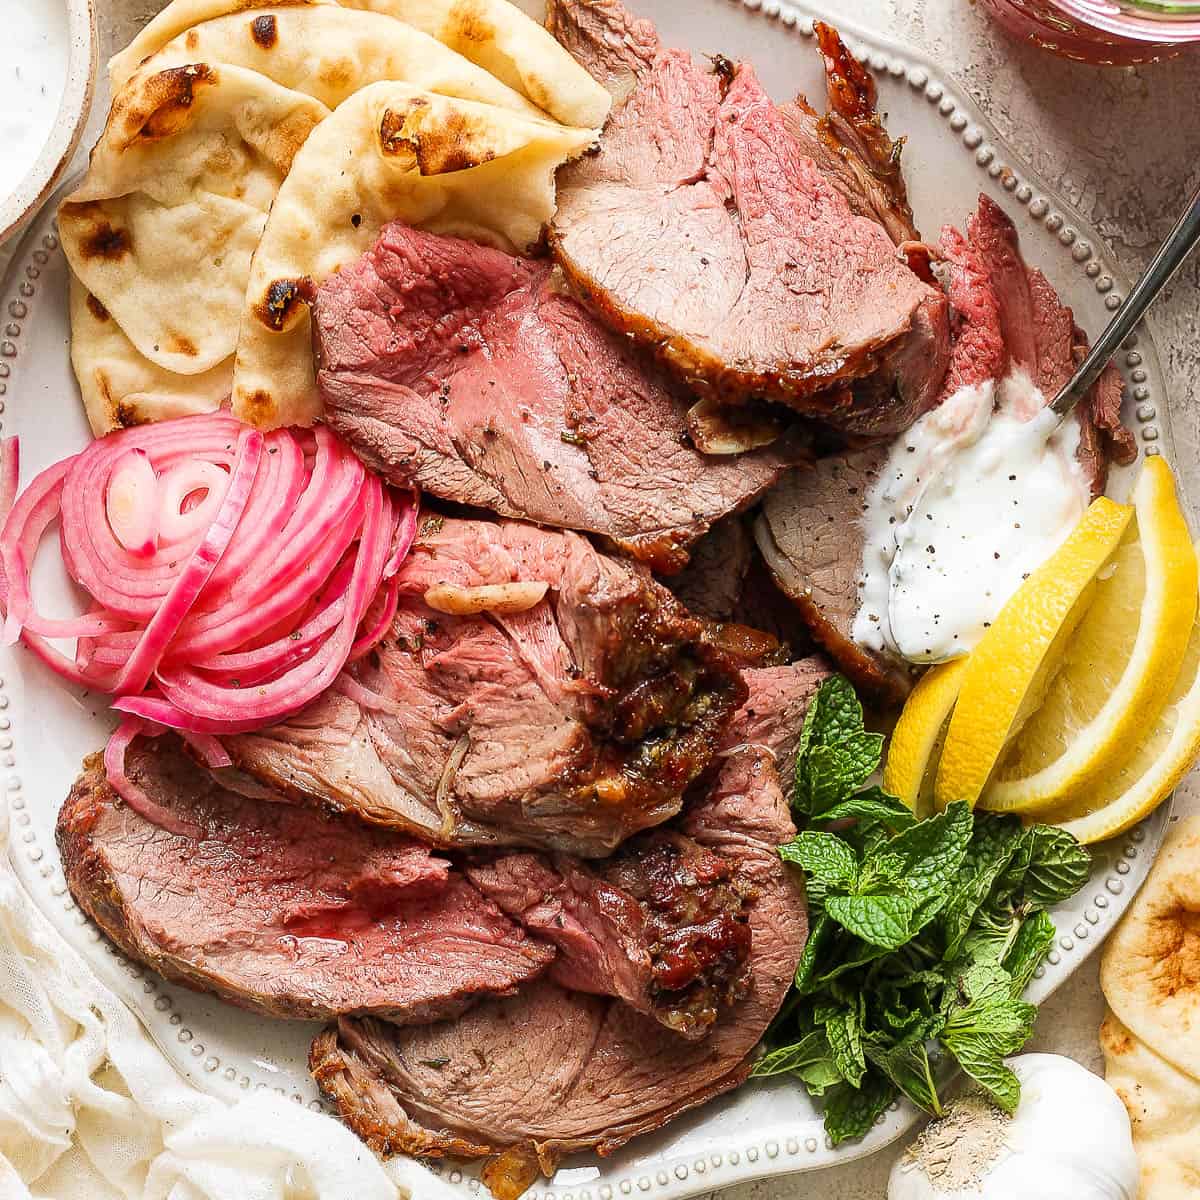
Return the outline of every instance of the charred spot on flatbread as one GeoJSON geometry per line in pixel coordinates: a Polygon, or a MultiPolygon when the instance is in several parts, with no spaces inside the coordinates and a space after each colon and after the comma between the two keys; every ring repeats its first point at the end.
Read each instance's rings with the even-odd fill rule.
{"type": "Polygon", "coordinates": [[[86,298],[86,304],[89,311],[98,323],[105,323],[111,320],[111,315],[99,299],[89,292],[86,298]]]}
{"type": "Polygon", "coordinates": [[[201,88],[216,85],[217,73],[212,67],[201,63],[166,69],[151,77],[138,93],[137,100],[121,113],[126,145],[136,140],[155,141],[172,137],[188,124],[197,95],[201,88]]]}
{"type": "Polygon", "coordinates": [[[277,43],[278,33],[276,17],[272,14],[263,14],[253,19],[250,24],[250,33],[254,42],[263,49],[271,49],[277,43]]]}
{"type": "Polygon", "coordinates": [[[1186,993],[1200,993],[1200,912],[1189,908],[1182,900],[1156,914],[1146,927],[1146,955],[1156,961],[1152,973],[1151,985],[1158,994],[1167,999],[1186,993]]]}
{"type": "Polygon", "coordinates": [[[488,144],[490,135],[486,117],[455,107],[433,116],[428,100],[417,97],[400,109],[386,108],[381,121],[380,142],[384,153],[390,155],[411,154],[422,176],[444,175],[473,168],[495,159],[495,150],[488,144]]]}
{"type": "Polygon", "coordinates": [[[480,45],[485,45],[495,40],[496,32],[494,25],[488,17],[485,7],[476,0],[459,0],[452,9],[446,21],[444,40],[451,45],[457,43],[480,45]]]}
{"type": "Polygon", "coordinates": [[[278,279],[271,282],[262,300],[255,308],[256,317],[267,327],[277,331],[281,331],[298,305],[310,305],[315,298],[316,292],[315,283],[309,276],[292,279],[278,279]]]}
{"type": "Polygon", "coordinates": [[[83,224],[78,243],[80,256],[86,260],[120,261],[132,252],[131,238],[128,230],[112,222],[102,206],[94,201],[73,206],[73,216],[83,224]]]}
{"type": "Polygon", "coordinates": [[[167,349],[172,353],[188,357],[195,357],[199,354],[195,343],[191,338],[177,332],[171,332],[167,338],[167,349]]]}

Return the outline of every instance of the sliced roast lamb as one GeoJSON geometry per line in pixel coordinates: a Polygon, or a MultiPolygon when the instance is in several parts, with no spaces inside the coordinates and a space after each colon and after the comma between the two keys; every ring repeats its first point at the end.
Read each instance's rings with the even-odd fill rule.
{"type": "Polygon", "coordinates": [[[709,620],[715,638],[719,632],[725,636],[718,644],[735,650],[739,636],[743,642],[740,658],[746,666],[777,666],[812,652],[815,648],[809,629],[793,602],[781,590],[759,554],[755,552],[751,516],[735,516],[717,523],[694,547],[689,564],[682,572],[664,581],[690,612],[709,620]],[[756,633],[757,656],[745,654],[746,630],[756,633]]]}
{"type": "MultiPolygon", "coordinates": [[[[820,115],[803,95],[779,105],[787,129],[805,155],[814,161],[847,201],[853,211],[884,226],[895,244],[919,240],[900,165],[902,146],[890,139],[877,111],[877,90],[873,77],[849,52],[836,30],[819,21],[814,26],[826,68],[828,112],[820,115]]],[[[652,66],[663,46],[651,21],[635,17],[617,0],[548,0],[546,25],[552,35],[622,104],[652,66]]]]}
{"type": "Polygon", "coordinates": [[[660,570],[676,570],[687,561],[687,547],[718,518],[749,506],[789,466],[804,458],[793,435],[765,448],[734,456],[702,455],[688,439],[686,401],[678,399],[624,341],[611,335],[558,286],[551,263],[520,259],[491,248],[394,225],[385,229],[375,247],[322,285],[315,300],[314,323],[327,418],[369,465],[397,485],[418,487],[435,496],[550,525],[598,533],[660,570]]]}
{"type": "Polygon", "coordinates": [[[344,818],[326,817],[290,805],[246,798],[221,788],[174,743],[163,741],[134,745],[128,759],[130,777],[170,818],[172,829],[152,823],[119,799],[107,783],[100,755],[89,760],[58,817],[58,840],[68,883],[77,902],[124,951],[172,980],[270,1016],[309,1019],[345,1013],[377,1013],[399,1023],[453,1017],[483,994],[508,994],[541,974],[556,955],[550,944],[530,937],[439,856],[412,840],[344,818]]]}
{"type": "Polygon", "coordinates": [[[666,584],[691,613],[719,622],[733,620],[753,558],[753,544],[743,518],[733,516],[718,522],[694,547],[688,566],[677,575],[666,580],[666,584]]]}
{"type": "Polygon", "coordinates": [[[821,116],[802,95],[780,106],[786,129],[845,198],[855,213],[878,221],[896,244],[920,241],[901,168],[902,143],[892,141],[877,112],[877,89],[873,76],[850,52],[835,29],[821,21],[813,24],[826,68],[829,111],[821,116]]]}
{"type": "Polygon", "coordinates": [[[321,802],[443,845],[546,847],[586,856],[603,856],[632,834],[677,814],[686,789],[709,766],[722,732],[746,693],[735,662],[642,566],[601,554],[583,537],[514,522],[426,518],[400,576],[401,602],[389,637],[312,707],[270,730],[225,739],[237,767],[295,800],[321,802]],[[517,612],[493,589],[516,583],[534,588],[517,612]],[[478,603],[493,610],[454,615],[478,603]]]}
{"type": "MultiPolygon", "coordinates": [[[[1060,301],[1052,284],[1039,269],[1028,267],[1022,259],[1017,228],[1004,211],[987,196],[981,196],[978,210],[968,226],[968,239],[977,249],[995,289],[1004,341],[1013,365],[1026,371],[1049,402],[1069,379],[1088,348],[1087,336],[1076,324],[1072,310],[1060,301]]],[[[1094,495],[1103,493],[1110,461],[1126,465],[1136,457],[1136,441],[1120,419],[1123,385],[1118,369],[1111,363],[1078,412],[1081,431],[1080,460],[1092,482],[1094,495]]]]}
{"type": "Polygon", "coordinates": [[[563,855],[508,854],[456,864],[407,838],[342,817],[327,818],[281,802],[230,793],[185,755],[173,738],[138,744],[131,756],[134,779],[164,816],[157,824],[115,797],[98,756],[89,762],[59,816],[59,837],[68,884],[79,903],[125,951],[171,979],[276,1017],[324,1018],[343,1013],[375,1013],[401,1025],[454,1017],[484,994],[510,994],[552,965],[555,979],[570,988],[618,998],[684,1037],[702,1038],[724,1010],[742,997],[747,985],[751,935],[746,914],[754,889],[737,875],[734,863],[678,832],[655,831],[634,839],[597,869],[563,855]]]}
{"type": "MultiPolygon", "coordinates": [[[[757,544],[780,586],[797,604],[817,639],[854,681],[890,701],[902,698],[911,682],[907,667],[894,656],[865,649],[852,638],[851,628],[859,607],[859,584],[865,537],[861,519],[866,497],[893,448],[885,444],[818,461],[811,469],[790,473],[767,497],[755,528],[757,544]]],[[[1023,263],[1014,224],[993,201],[981,196],[979,209],[969,222],[967,236],[946,227],[940,241],[952,311],[953,354],[940,402],[960,389],[1004,377],[1013,367],[1026,371],[1049,401],[1070,376],[1078,356],[1086,349],[1086,339],[1044,275],[1023,263]]],[[[1134,446],[1120,419],[1122,379],[1111,366],[1080,410],[1080,458],[1095,495],[1103,492],[1109,461],[1128,462],[1134,446]]]]}
{"type": "Polygon", "coordinates": [[[755,889],[749,917],[753,940],[750,990],[701,1043],[666,1037],[658,1025],[622,1004],[539,980],[516,1001],[485,1001],[459,1020],[405,1031],[371,1019],[343,1020],[315,1039],[310,1060],[314,1076],[352,1129],[382,1153],[482,1156],[503,1153],[488,1179],[499,1196],[514,1197],[566,1152],[595,1146],[602,1155],[743,1082],[749,1071],[755,1046],[781,1003],[794,974],[808,932],[802,882],[780,859],[775,848],[794,832],[781,781],[789,777],[805,704],[828,670],[815,661],[747,673],[751,697],[727,735],[721,769],[714,783],[690,802],[679,831],[735,864],[740,878],[755,889]]]}
{"type": "Polygon", "coordinates": [[[551,972],[555,982],[570,990],[616,997],[687,1038],[703,1038],[723,1010],[743,997],[749,983],[751,934],[746,912],[754,889],[737,874],[732,860],[710,852],[691,839],[672,831],[655,831],[630,840],[608,861],[591,865],[559,855],[552,861],[529,853],[505,855],[468,867],[467,874],[479,890],[532,934],[553,943],[560,951],[551,972]]]}
{"type": "Polygon", "coordinates": [[[626,98],[614,109],[599,152],[559,172],[559,207],[551,229],[551,246],[578,295],[608,326],[651,348],[678,379],[702,394],[735,401],[764,396],[845,427],[890,433],[905,427],[935,400],[948,352],[945,297],[908,268],[882,224],[854,212],[846,198],[788,132],[783,116],[766,95],[750,66],[718,60],[714,70],[653,42],[648,28],[610,0],[562,0],[552,7],[551,26],[591,72],[626,98]],[[853,384],[879,373],[887,380],[856,394],[853,384]]]}

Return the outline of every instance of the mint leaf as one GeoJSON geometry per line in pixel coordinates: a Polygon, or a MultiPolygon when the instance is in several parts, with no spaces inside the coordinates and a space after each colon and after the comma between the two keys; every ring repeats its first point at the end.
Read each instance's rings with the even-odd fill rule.
{"type": "Polygon", "coordinates": [[[958,956],[982,906],[991,893],[997,880],[1007,869],[1017,849],[1022,830],[1019,820],[1007,817],[991,818],[977,816],[973,835],[962,865],[949,886],[949,898],[941,914],[940,924],[945,940],[945,957],[950,960],[958,956]]]}
{"type": "Polygon", "coordinates": [[[832,896],[826,903],[826,913],[847,930],[871,945],[890,950],[898,949],[912,937],[912,920],[919,906],[919,900],[907,894],[877,895],[832,896]]]}
{"type": "Polygon", "coordinates": [[[826,890],[852,890],[858,877],[858,863],[854,853],[847,843],[832,833],[805,830],[790,842],[778,847],[779,857],[804,869],[809,876],[810,884],[815,880],[826,890]]]}
{"type": "MultiPolygon", "coordinates": [[[[944,901],[951,882],[961,867],[969,846],[974,828],[974,820],[969,806],[964,801],[956,801],[939,814],[911,826],[886,843],[886,852],[902,859],[902,877],[907,890],[917,897],[938,896],[944,901]]],[[[869,858],[864,864],[864,871],[869,865],[869,858]]]]}
{"type": "MultiPolygon", "coordinates": [[[[854,745],[839,744],[835,745],[815,745],[810,749],[797,773],[797,796],[804,811],[814,819],[823,819],[825,812],[849,797],[865,782],[875,768],[863,769],[861,758],[854,745]]],[[[878,735],[861,735],[865,737],[874,737],[878,735]]]]}
{"type": "Polygon", "coordinates": [[[835,676],[823,684],[810,704],[798,744],[794,805],[809,815],[816,816],[854,794],[878,767],[882,752],[883,735],[867,733],[864,728],[862,707],[851,685],[842,676],[835,676]]]}
{"type": "Polygon", "coordinates": [[[882,1038],[867,1040],[866,1051],[869,1060],[902,1092],[921,1108],[935,1115],[941,1115],[943,1110],[934,1079],[925,1037],[912,1036],[892,1045],[882,1038]]]}
{"type": "Polygon", "coordinates": [[[875,945],[842,932],[833,942],[834,949],[823,955],[823,971],[813,977],[810,983],[810,991],[826,988],[866,966],[892,953],[892,947],[875,945]]]}
{"type": "Polygon", "coordinates": [[[1013,995],[1020,996],[1031,981],[1037,968],[1052,948],[1056,937],[1056,931],[1053,921],[1045,911],[1039,911],[1026,920],[1019,929],[1002,963],[1012,977],[1013,995]]]}
{"type": "Polygon", "coordinates": [[[992,1035],[964,1035],[943,1041],[964,1071],[983,1087],[1002,1109],[1011,1115],[1015,1112],[1020,1099],[1020,1082],[1003,1061],[1006,1056],[1018,1052],[1028,1038],[1007,1039],[992,1035]]]}
{"type": "Polygon", "coordinates": [[[1025,919],[1025,912],[1004,907],[993,909],[989,907],[981,910],[977,915],[976,920],[962,943],[959,959],[968,961],[1002,963],[1009,954],[1025,919]]]}
{"type": "Polygon", "coordinates": [[[881,1073],[869,1072],[858,1090],[845,1086],[831,1090],[825,1104],[825,1130],[835,1146],[844,1141],[861,1138],[869,1132],[878,1117],[884,1112],[895,1097],[895,1087],[881,1073]]]}
{"type": "Polygon", "coordinates": [[[821,813],[820,820],[824,822],[855,820],[861,825],[867,823],[878,824],[893,831],[903,830],[917,823],[916,815],[900,801],[876,787],[871,787],[821,813]]]}
{"type": "Polygon", "coordinates": [[[751,1073],[755,1077],[765,1077],[787,1073],[794,1073],[830,1057],[829,1044],[822,1030],[813,1030],[798,1041],[769,1051],[756,1061],[751,1073]]]}
{"type": "Polygon", "coordinates": [[[844,676],[835,675],[821,685],[811,703],[806,717],[800,753],[807,749],[809,742],[816,745],[836,745],[862,731],[865,725],[862,706],[852,685],[844,676]]]}
{"type": "Polygon", "coordinates": [[[1014,1112],[1020,1093],[1019,1082],[1003,1062],[1004,1058],[1019,1051],[1031,1036],[1037,1009],[1013,996],[1013,978],[998,964],[975,965],[955,980],[956,1001],[948,1006],[941,1041],[968,1074],[984,1087],[1007,1112],[1014,1112]]]}
{"type": "Polygon", "coordinates": [[[846,765],[846,793],[853,793],[863,786],[873,773],[878,769],[882,756],[884,738],[882,734],[862,731],[843,739],[837,746],[846,765]]]}
{"type": "Polygon", "coordinates": [[[856,1088],[860,1086],[867,1067],[862,1041],[862,1013],[859,1005],[839,1009],[830,1014],[823,1023],[833,1062],[844,1080],[856,1088]]]}
{"type": "Polygon", "coordinates": [[[794,1073],[804,1084],[810,1095],[821,1097],[831,1088],[844,1083],[843,1077],[830,1057],[817,1060],[796,1069],[794,1073]]]}
{"type": "Polygon", "coordinates": [[[836,927],[827,915],[821,913],[810,928],[807,940],[795,973],[793,987],[802,994],[809,990],[815,973],[817,964],[836,927]]]}
{"type": "Polygon", "coordinates": [[[1076,894],[1088,880],[1091,866],[1090,854],[1072,835],[1061,829],[1038,825],[1025,830],[1024,841],[1027,846],[1027,864],[1021,890],[1024,900],[1033,905],[1047,907],[1061,902],[1076,894]]]}

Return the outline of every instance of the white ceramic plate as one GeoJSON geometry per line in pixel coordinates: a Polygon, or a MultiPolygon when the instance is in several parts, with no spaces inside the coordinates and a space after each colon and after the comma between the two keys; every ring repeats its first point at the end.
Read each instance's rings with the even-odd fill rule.
{"type": "MultiPolygon", "coordinates": [[[[17,870],[54,923],[140,1015],[163,1048],[195,1084],[223,1094],[271,1087],[315,1108],[321,1103],[303,1065],[314,1025],[269,1021],[168,985],[116,953],[75,907],[63,880],[53,840],[54,819],[85,754],[100,747],[110,727],[101,699],[69,693],[23,651],[0,651],[0,777],[13,810],[17,870]]],[[[930,62],[826,12],[880,77],[881,103],[894,132],[907,135],[906,162],[914,208],[925,231],[966,219],[982,190],[996,197],[1018,222],[1027,257],[1045,271],[1093,335],[1118,304],[1124,287],[1095,232],[1017,160],[976,111],[930,62]]],[[[580,1156],[529,1193],[530,1200],[611,1200],[618,1195],[673,1200],[729,1184],[848,1161],[876,1150],[911,1127],[919,1115],[907,1104],[895,1106],[863,1142],[830,1148],[818,1112],[798,1086],[776,1080],[747,1086],[603,1161],[580,1156]]],[[[87,430],[67,356],[66,268],[54,230],[52,206],[31,227],[0,292],[5,311],[0,353],[0,428],[22,438],[23,479],[86,443],[87,430]]],[[[656,19],[667,42],[754,60],[768,88],[781,99],[801,88],[816,100],[825,94],[810,21],[820,9],[789,7],[774,0],[690,0],[631,0],[635,8],[656,19]]],[[[1074,971],[1114,924],[1148,871],[1168,820],[1166,805],[1140,828],[1097,851],[1091,883],[1055,916],[1061,937],[1030,990],[1041,1000],[1074,971]]],[[[1159,358],[1147,333],[1139,332],[1118,358],[1129,385],[1127,414],[1146,453],[1170,453],[1169,423],[1159,358]]],[[[474,1171],[438,1164],[432,1168],[467,1194],[480,1191],[474,1171]]],[[[66,582],[49,576],[38,586],[59,591],[66,611],[66,582]]],[[[1129,471],[1116,473],[1112,491],[1128,488],[1129,471]]]]}

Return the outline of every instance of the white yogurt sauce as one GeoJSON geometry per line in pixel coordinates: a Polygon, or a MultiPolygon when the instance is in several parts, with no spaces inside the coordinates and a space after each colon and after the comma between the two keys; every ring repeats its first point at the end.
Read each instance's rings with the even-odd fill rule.
{"type": "Polygon", "coordinates": [[[0,0],[0,200],[11,195],[37,160],[54,125],[65,88],[70,44],[66,6],[63,0],[0,0]]]}
{"type": "Polygon", "coordinates": [[[1073,416],[1056,429],[1057,416],[1044,409],[1044,399],[1025,372],[1016,372],[1001,383],[964,388],[898,438],[881,473],[868,495],[864,520],[866,536],[859,608],[852,632],[859,644],[878,651],[888,649],[915,663],[940,663],[969,652],[1022,581],[1064,541],[1091,500],[1089,484],[1077,459],[1079,424],[1073,416]]]}

